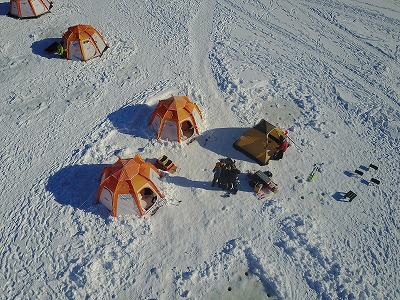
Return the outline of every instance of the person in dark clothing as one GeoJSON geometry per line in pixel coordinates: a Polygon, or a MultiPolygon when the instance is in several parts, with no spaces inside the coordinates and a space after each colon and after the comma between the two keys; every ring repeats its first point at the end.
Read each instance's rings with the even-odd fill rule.
{"type": "Polygon", "coordinates": [[[224,190],[228,188],[228,173],[227,166],[224,164],[222,164],[221,167],[221,172],[219,180],[219,186],[224,190]]]}
{"type": "Polygon", "coordinates": [[[235,166],[235,161],[234,161],[230,158],[229,157],[225,159],[225,161],[226,165],[231,167],[231,168],[235,166]]]}
{"type": "Polygon", "coordinates": [[[240,174],[240,170],[239,170],[236,168],[228,167],[227,170],[228,186],[228,190],[232,190],[232,194],[236,194],[238,190],[238,175],[240,174]]]}
{"type": "Polygon", "coordinates": [[[214,176],[212,182],[212,188],[218,181],[218,185],[220,188],[221,184],[220,182],[221,170],[221,163],[219,162],[217,162],[213,170],[214,176]]]}

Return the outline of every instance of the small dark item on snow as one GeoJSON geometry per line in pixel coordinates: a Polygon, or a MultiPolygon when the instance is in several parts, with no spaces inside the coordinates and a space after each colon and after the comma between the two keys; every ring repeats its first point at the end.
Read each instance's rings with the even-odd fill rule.
{"type": "Polygon", "coordinates": [[[151,216],[155,215],[158,210],[160,207],[156,207],[151,213],[151,216]]]}
{"type": "Polygon", "coordinates": [[[195,137],[191,138],[191,139],[187,141],[187,145],[188,145],[195,141],[195,137]]]}
{"type": "Polygon", "coordinates": [[[379,185],[380,184],[380,180],[373,178],[371,178],[370,182],[371,180],[371,182],[376,184],[379,185]]]}
{"type": "Polygon", "coordinates": [[[345,194],[343,198],[344,199],[349,198],[349,202],[350,202],[358,195],[356,194],[352,191],[351,190],[345,194]]]}
{"type": "Polygon", "coordinates": [[[364,173],[361,171],[357,169],[353,172],[361,176],[363,176],[364,173]]]}
{"type": "Polygon", "coordinates": [[[369,167],[375,170],[378,170],[378,167],[376,165],[370,164],[369,167]]]}
{"type": "Polygon", "coordinates": [[[226,192],[224,192],[226,193],[220,196],[224,198],[230,197],[230,192],[228,191],[226,192]]]}

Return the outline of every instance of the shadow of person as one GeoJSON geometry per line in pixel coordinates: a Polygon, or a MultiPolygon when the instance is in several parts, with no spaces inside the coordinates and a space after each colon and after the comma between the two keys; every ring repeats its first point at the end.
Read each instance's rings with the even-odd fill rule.
{"type": "Polygon", "coordinates": [[[108,118],[112,123],[115,128],[120,132],[126,134],[143,138],[148,139],[155,137],[155,133],[153,133],[148,123],[152,114],[152,110],[150,106],[143,104],[137,104],[139,105],[127,106],[123,107],[109,115],[108,118]]]}
{"type": "MultiPolygon", "coordinates": [[[[213,177],[213,174],[210,174],[210,180],[208,181],[197,181],[189,179],[185,177],[179,176],[168,176],[167,182],[168,180],[168,182],[178,186],[192,188],[215,191],[227,191],[220,188],[219,188],[217,184],[213,187],[211,185],[213,177]]],[[[245,192],[254,192],[250,185],[249,185],[247,177],[247,174],[241,173],[240,173],[238,177],[239,181],[238,185],[238,189],[245,192]]]]}
{"type": "Polygon", "coordinates": [[[207,190],[215,190],[215,188],[211,187],[211,184],[212,178],[210,178],[210,181],[197,181],[189,179],[184,177],[178,176],[169,176],[167,180],[170,183],[172,183],[178,186],[194,188],[202,189],[207,190]]]}
{"type": "Polygon", "coordinates": [[[56,44],[60,43],[62,39],[58,38],[47,38],[42,40],[36,41],[31,45],[32,53],[46,58],[49,59],[57,58],[62,59],[63,57],[56,54],[57,48],[56,44]],[[54,48],[55,49],[50,49],[50,48],[54,48]],[[48,51],[45,50],[48,49],[48,51]]]}
{"type": "Polygon", "coordinates": [[[56,172],[55,174],[50,177],[46,185],[46,190],[53,194],[56,201],[61,204],[73,207],[75,209],[93,213],[94,214],[99,215],[103,218],[107,218],[110,216],[110,212],[102,205],[97,205],[96,197],[99,185],[100,176],[103,168],[106,165],[97,164],[95,165],[74,165],[65,167],[56,172]]]}

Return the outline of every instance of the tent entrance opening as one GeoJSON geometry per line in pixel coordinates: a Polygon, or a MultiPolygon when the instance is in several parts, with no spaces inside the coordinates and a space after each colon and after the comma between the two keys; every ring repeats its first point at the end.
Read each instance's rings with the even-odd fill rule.
{"type": "Polygon", "coordinates": [[[147,188],[142,189],[139,194],[141,205],[144,210],[147,210],[152,207],[155,202],[157,201],[157,195],[152,189],[145,187],[147,188]]]}
{"type": "Polygon", "coordinates": [[[182,138],[186,139],[192,137],[194,133],[194,129],[192,123],[189,121],[183,121],[181,125],[181,129],[184,137],[182,138]]]}

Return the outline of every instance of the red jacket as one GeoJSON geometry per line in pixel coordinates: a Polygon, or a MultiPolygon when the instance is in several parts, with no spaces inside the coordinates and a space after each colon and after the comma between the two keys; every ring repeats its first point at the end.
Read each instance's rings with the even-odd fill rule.
{"type": "Polygon", "coordinates": [[[285,152],[287,149],[289,145],[288,141],[286,139],[277,149],[277,151],[281,151],[285,152]]]}

